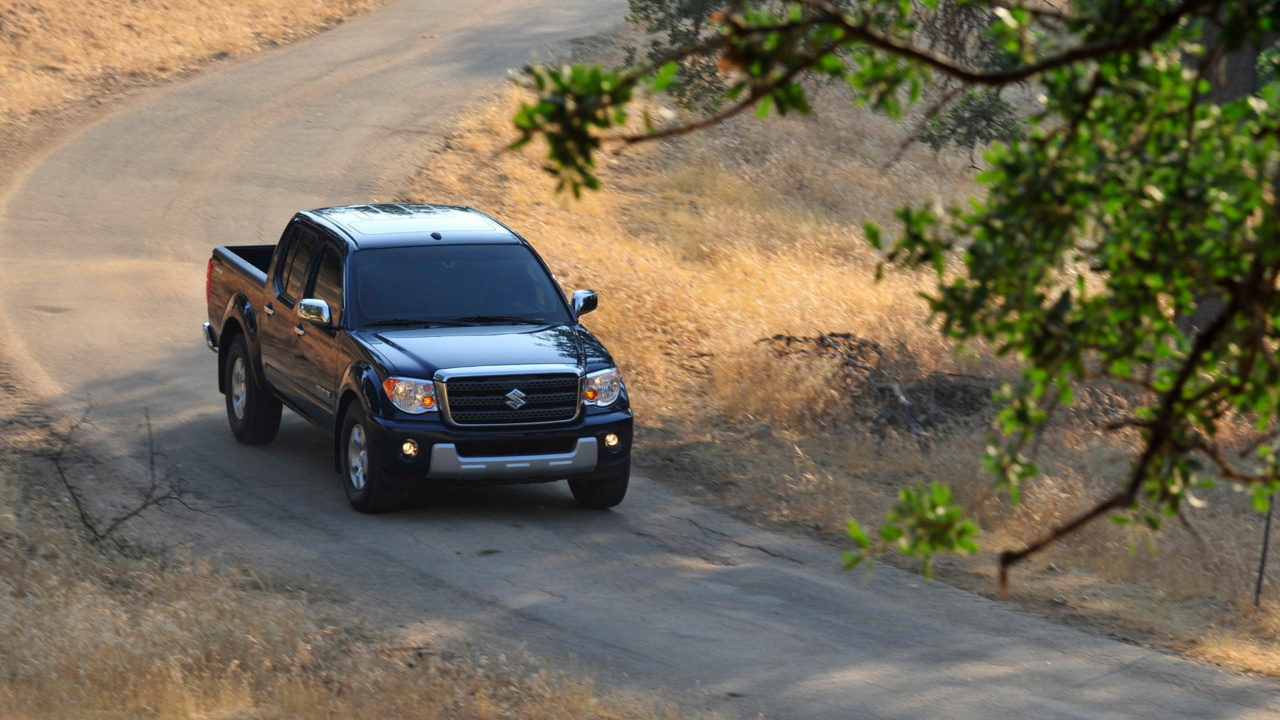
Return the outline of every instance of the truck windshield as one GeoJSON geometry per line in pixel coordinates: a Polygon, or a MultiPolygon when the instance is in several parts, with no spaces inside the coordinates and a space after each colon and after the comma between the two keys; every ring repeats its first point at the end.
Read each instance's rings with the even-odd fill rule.
{"type": "Polygon", "coordinates": [[[361,322],[365,325],[424,324],[544,323],[557,324],[570,322],[570,317],[559,292],[550,276],[526,246],[513,244],[489,245],[438,245],[362,250],[353,256],[354,293],[361,322]]]}

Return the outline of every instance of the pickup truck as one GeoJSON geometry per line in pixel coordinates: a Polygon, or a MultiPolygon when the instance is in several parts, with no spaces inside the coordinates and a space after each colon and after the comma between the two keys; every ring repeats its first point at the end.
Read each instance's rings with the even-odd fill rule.
{"type": "Polygon", "coordinates": [[[472,208],[442,205],[374,204],[300,211],[290,220],[277,245],[217,246],[207,266],[206,288],[209,321],[203,325],[206,344],[217,353],[217,376],[232,433],[241,444],[263,444],[275,439],[285,406],[333,435],[333,459],[353,508],[366,513],[389,511],[408,488],[434,482],[488,484],[567,480],[574,499],[586,508],[605,509],[621,503],[628,487],[633,420],[626,388],[610,353],[579,321],[599,303],[595,291],[579,290],[567,299],[532,246],[505,225],[472,208]]]}

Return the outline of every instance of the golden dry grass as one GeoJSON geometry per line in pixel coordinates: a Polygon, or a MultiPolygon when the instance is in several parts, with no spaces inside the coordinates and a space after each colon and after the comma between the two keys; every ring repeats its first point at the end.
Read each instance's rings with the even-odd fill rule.
{"type": "Polygon", "coordinates": [[[384,4],[385,0],[249,0],[0,0],[0,121],[12,122],[94,95],[117,90],[126,85],[173,76],[215,58],[238,55],[297,39],[362,11],[384,4]]]}
{"type": "MultiPolygon", "coordinates": [[[[1124,474],[1132,440],[1099,431],[1097,419],[1129,407],[1133,399],[1107,388],[1092,388],[1043,440],[1038,461],[1044,471],[1016,508],[987,492],[990,480],[981,467],[991,409],[975,401],[969,378],[1009,379],[1018,368],[975,347],[960,353],[927,324],[927,309],[917,293],[931,286],[929,275],[891,271],[880,284],[872,280],[877,257],[862,239],[862,223],[870,218],[892,228],[892,211],[903,204],[962,198],[974,192],[966,160],[911,148],[892,166],[906,129],[870,112],[850,110],[835,91],[822,93],[814,118],[744,121],[657,147],[643,147],[601,157],[605,190],[573,203],[555,195],[536,147],[515,154],[502,151],[513,135],[509,119],[520,94],[513,90],[473,114],[408,194],[410,200],[467,203],[505,219],[533,242],[567,290],[588,286],[601,292],[601,309],[586,322],[610,346],[627,378],[640,424],[641,459],[692,493],[714,497],[767,517],[839,534],[848,516],[875,525],[906,484],[937,478],[950,484],[983,524],[982,556],[943,562],[942,578],[990,594],[996,552],[1023,544],[1104,496],[1124,474]],[[883,396],[824,357],[780,356],[758,340],[780,333],[807,335],[848,331],[884,346],[898,375],[919,400],[957,398],[974,406],[923,447],[905,432],[883,396]]],[[[1195,514],[1195,532],[1174,524],[1156,539],[1149,532],[1101,523],[1016,572],[1014,594],[1033,609],[1120,628],[1123,633],[1235,667],[1280,675],[1274,644],[1280,609],[1273,603],[1257,613],[1249,607],[1260,521],[1239,495],[1223,489],[1210,494],[1210,510],[1195,514]]],[[[994,382],[975,388],[984,397],[994,382]]]]}
{"type": "MultiPolygon", "coordinates": [[[[870,179],[848,197],[847,215],[886,217],[899,201],[873,164],[851,151],[844,172],[816,181],[798,168],[820,166],[834,141],[827,129],[797,122],[784,129],[744,124],[745,138],[726,131],[705,142],[691,141],[672,148],[683,159],[670,168],[645,155],[603,159],[612,188],[566,207],[553,193],[533,151],[516,155],[501,152],[510,135],[508,101],[475,115],[452,143],[455,150],[437,158],[410,197],[471,203],[515,222],[544,255],[564,286],[597,288],[605,301],[590,324],[608,339],[638,393],[639,412],[652,419],[685,419],[691,392],[703,407],[716,407],[735,420],[790,420],[823,416],[831,386],[791,361],[778,361],[756,340],[781,331],[802,334],[837,329],[875,338],[885,346],[907,341],[921,370],[976,368],[952,356],[950,346],[923,325],[928,311],[917,298],[919,278],[894,274],[878,285],[870,280],[876,257],[834,207],[842,185],[860,167],[870,179]],[[831,200],[832,210],[804,203],[809,191],[831,200]],[[793,177],[798,182],[781,187],[765,177],[793,177]],[[775,381],[790,385],[785,401],[777,397],[775,381]],[[740,152],[744,166],[722,159],[740,152]],[[776,147],[760,147],[766,138],[777,140],[776,147]]],[[[968,187],[964,172],[942,173],[913,154],[893,172],[922,199],[939,192],[951,193],[968,187]]],[[[865,146],[881,145],[894,130],[890,122],[869,114],[859,136],[865,146]]]]}

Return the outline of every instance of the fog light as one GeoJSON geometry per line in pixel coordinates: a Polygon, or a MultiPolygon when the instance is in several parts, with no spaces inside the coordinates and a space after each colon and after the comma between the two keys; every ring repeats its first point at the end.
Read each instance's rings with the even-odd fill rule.
{"type": "Polygon", "coordinates": [[[419,448],[418,443],[412,439],[406,439],[402,445],[402,454],[407,457],[412,458],[418,454],[419,448]]]}
{"type": "Polygon", "coordinates": [[[605,445],[609,448],[613,448],[617,446],[620,441],[619,437],[616,434],[610,433],[605,436],[604,441],[605,445]]]}

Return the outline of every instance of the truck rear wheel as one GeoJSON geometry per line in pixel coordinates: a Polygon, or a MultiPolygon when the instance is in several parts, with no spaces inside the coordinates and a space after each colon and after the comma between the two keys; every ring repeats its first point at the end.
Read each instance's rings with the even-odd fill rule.
{"type": "Polygon", "coordinates": [[[614,474],[603,478],[589,479],[569,480],[570,490],[576,502],[583,508],[602,510],[614,507],[621,503],[626,494],[629,482],[630,462],[629,457],[622,468],[614,474]]]}
{"type": "Polygon", "coordinates": [[[280,401],[258,385],[250,366],[250,357],[244,335],[237,335],[229,348],[224,369],[225,375],[225,396],[228,419],[233,434],[241,444],[254,445],[269,443],[276,437],[281,422],[282,408],[280,401]]]}
{"type": "Polygon", "coordinates": [[[349,502],[358,512],[371,514],[386,512],[396,508],[398,497],[394,488],[390,487],[386,479],[378,453],[373,445],[369,430],[370,421],[358,402],[352,404],[344,418],[340,438],[342,457],[341,467],[344,479],[344,486],[349,502]]]}

